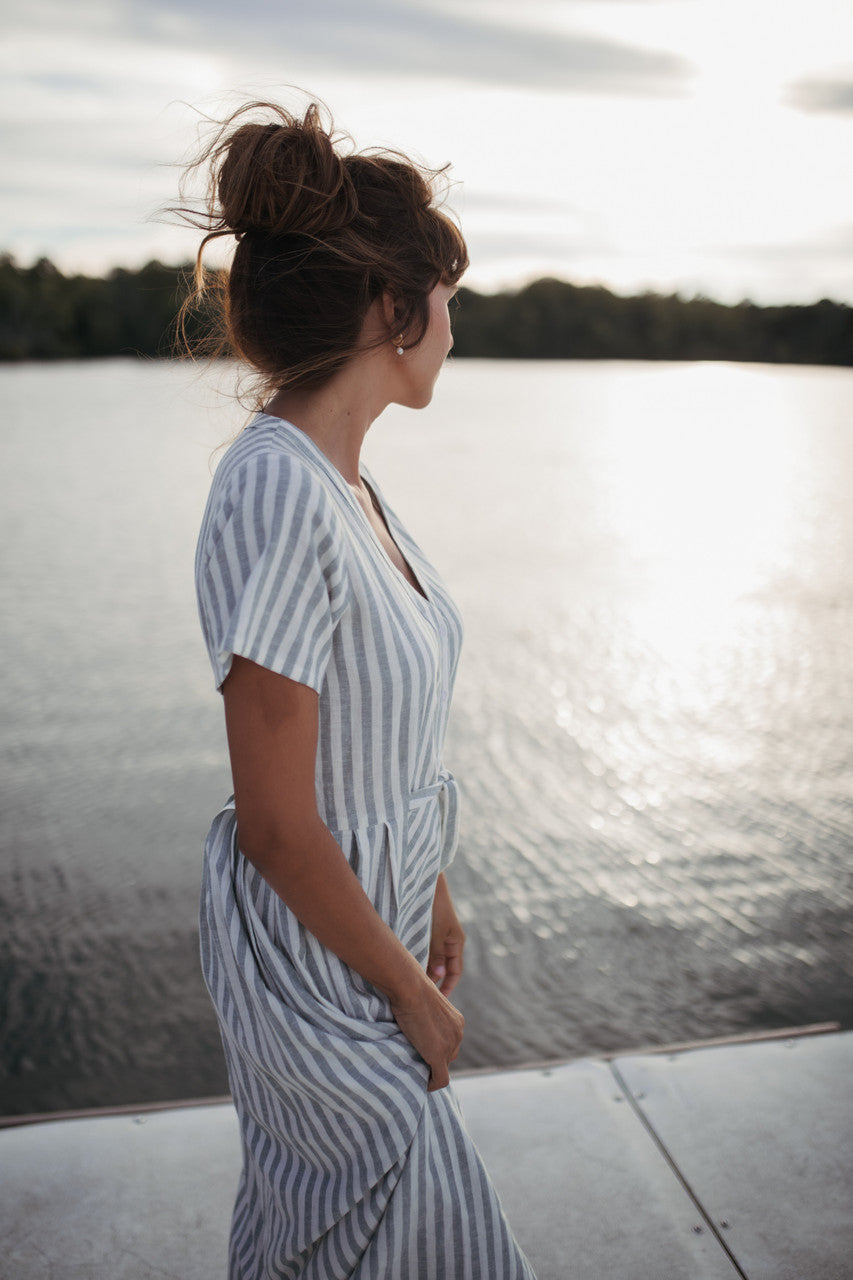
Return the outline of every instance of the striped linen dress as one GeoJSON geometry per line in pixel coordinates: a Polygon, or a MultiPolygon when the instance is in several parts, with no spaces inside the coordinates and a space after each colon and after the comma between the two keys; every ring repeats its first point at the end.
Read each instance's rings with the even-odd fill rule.
{"type": "MultiPolygon", "coordinates": [[[[232,798],[213,821],[206,845],[201,910],[202,967],[219,1021],[242,1136],[243,1164],[231,1230],[231,1280],[394,1280],[534,1280],[461,1119],[451,1087],[427,1094],[428,1068],[401,1033],[385,998],[306,931],[240,851],[232,798]]],[[[260,414],[229,448],[216,471],[199,541],[196,568],[200,615],[218,687],[237,653],[319,692],[318,809],[380,915],[424,966],[428,957],[432,900],[437,876],[454,854],[457,831],[457,785],[441,765],[441,751],[461,637],[460,619],[441,581],[366,475],[393,537],[425,593],[416,592],[392,564],[342,475],[301,430],[279,419],[260,414]]]]}

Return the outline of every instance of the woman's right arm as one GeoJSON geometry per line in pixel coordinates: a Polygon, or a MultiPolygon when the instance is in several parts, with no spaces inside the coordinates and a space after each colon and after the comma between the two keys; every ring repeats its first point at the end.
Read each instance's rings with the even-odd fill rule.
{"type": "Polygon", "coordinates": [[[443,1088],[449,1081],[449,1063],[457,1057],[465,1021],[378,914],[319,814],[316,806],[315,773],[318,732],[318,696],[314,690],[236,655],[223,687],[240,848],[303,925],[327,948],[388,997],[399,1028],[430,1067],[429,1090],[443,1088]]]}

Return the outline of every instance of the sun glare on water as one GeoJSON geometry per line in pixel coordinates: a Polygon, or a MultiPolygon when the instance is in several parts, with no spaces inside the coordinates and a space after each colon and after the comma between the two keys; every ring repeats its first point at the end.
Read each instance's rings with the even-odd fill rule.
{"type": "Polygon", "coordinates": [[[748,601],[785,577],[803,539],[808,537],[807,513],[797,510],[792,498],[802,457],[800,434],[777,384],[756,382],[755,370],[745,374],[734,366],[696,366],[671,371],[667,384],[670,396],[669,414],[656,420],[654,402],[647,405],[643,421],[634,420],[632,431],[620,430],[611,455],[605,509],[610,532],[623,546],[631,564],[634,588],[625,599],[626,617],[638,643],[657,653],[678,689],[680,701],[698,705],[714,698],[714,667],[727,665],[741,638],[748,601]],[[755,397],[755,413],[751,414],[748,397],[755,397]],[[726,403],[738,408],[727,418],[726,403]]]}

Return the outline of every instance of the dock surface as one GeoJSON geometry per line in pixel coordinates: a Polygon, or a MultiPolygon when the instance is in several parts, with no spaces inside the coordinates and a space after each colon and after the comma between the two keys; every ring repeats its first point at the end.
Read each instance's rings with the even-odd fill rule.
{"type": "MultiPolygon", "coordinates": [[[[456,1076],[453,1082],[468,1124],[497,1186],[515,1233],[542,1280],[853,1280],[853,1031],[578,1060],[559,1065],[456,1076]]],[[[0,1276],[10,1280],[224,1280],[230,1214],[240,1163],[239,1128],[230,1102],[22,1124],[0,1130],[0,1276]]]]}

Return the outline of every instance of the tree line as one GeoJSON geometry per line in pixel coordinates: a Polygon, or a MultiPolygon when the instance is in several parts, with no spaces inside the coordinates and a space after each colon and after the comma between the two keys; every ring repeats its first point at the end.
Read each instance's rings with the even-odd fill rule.
{"type": "MultiPolygon", "coordinates": [[[[625,298],[599,286],[580,286],[554,279],[541,279],[516,291],[485,295],[463,287],[454,317],[454,354],[458,357],[564,359],[722,360],[853,366],[853,307],[825,299],[812,305],[759,306],[746,301],[732,307],[703,297],[667,296],[651,293],[625,298]]],[[[24,268],[8,255],[0,258],[0,361],[70,359],[123,355],[170,356],[179,352],[175,323],[189,269],[152,261],[137,271],[118,267],[103,277],[62,274],[47,258],[24,268]]],[[[188,318],[187,333],[191,341],[205,330],[205,315],[196,313],[188,318]]]]}

